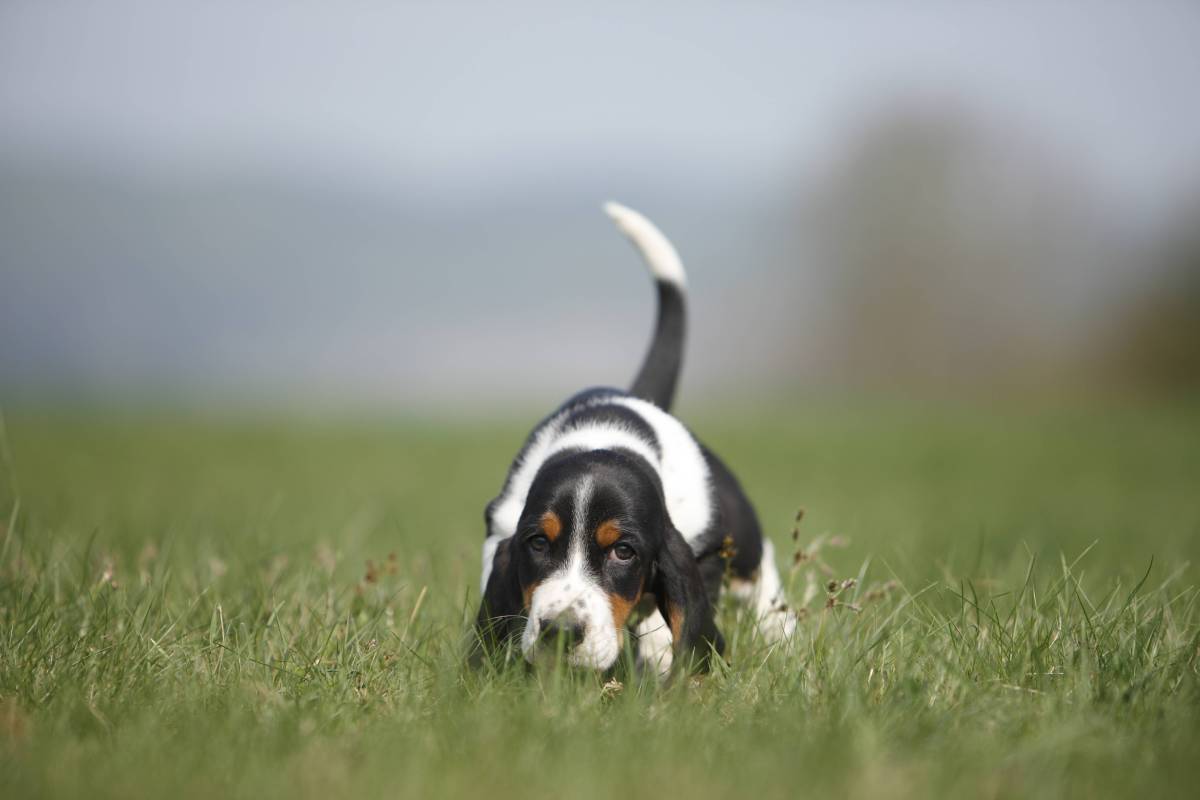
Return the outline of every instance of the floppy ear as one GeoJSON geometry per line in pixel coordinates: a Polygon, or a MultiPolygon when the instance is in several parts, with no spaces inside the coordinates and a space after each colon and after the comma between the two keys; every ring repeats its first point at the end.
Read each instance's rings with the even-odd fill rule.
{"type": "Polygon", "coordinates": [[[706,668],[712,650],[723,654],[724,641],[715,624],[713,611],[693,552],[679,532],[668,524],[656,564],[656,573],[652,586],[658,608],[671,629],[676,658],[694,656],[699,667],[706,668]]]}
{"type": "Polygon", "coordinates": [[[476,620],[474,641],[470,653],[470,660],[473,665],[480,664],[484,655],[507,642],[520,628],[523,603],[516,567],[512,554],[512,536],[499,543],[493,558],[493,565],[476,620]]]}

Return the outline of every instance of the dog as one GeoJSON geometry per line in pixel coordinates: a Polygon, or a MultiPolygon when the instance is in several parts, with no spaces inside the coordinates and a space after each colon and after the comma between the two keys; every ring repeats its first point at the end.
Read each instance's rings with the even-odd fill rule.
{"type": "Polygon", "coordinates": [[[797,619],[786,606],[771,542],[763,537],[755,510],[730,469],[670,413],[682,364],[686,323],[686,275],[676,249],[655,225],[637,211],[609,202],[604,211],[640,252],[655,281],[658,297],[657,320],[650,347],[629,391],[596,387],[574,395],[534,428],[510,466],[501,491],[485,508],[486,534],[482,550],[481,603],[475,626],[475,657],[515,645],[525,660],[533,664],[541,653],[562,653],[571,666],[607,672],[619,660],[629,628],[637,638],[637,664],[662,676],[684,661],[700,671],[724,651],[724,640],[715,623],[714,611],[723,586],[752,609],[760,630],[772,642],[792,635],[797,619]]]}

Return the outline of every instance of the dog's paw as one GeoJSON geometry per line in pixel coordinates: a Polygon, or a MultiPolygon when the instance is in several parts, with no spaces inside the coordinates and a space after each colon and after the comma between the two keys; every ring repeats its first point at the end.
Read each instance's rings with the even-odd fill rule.
{"type": "Polygon", "coordinates": [[[786,607],[782,606],[769,609],[760,615],[757,621],[757,626],[760,633],[767,642],[772,644],[789,639],[794,635],[798,622],[796,615],[786,607]]]}
{"type": "Polygon", "coordinates": [[[640,622],[635,629],[638,642],[638,662],[642,668],[661,677],[669,673],[673,663],[673,637],[662,615],[656,610],[640,622]]]}

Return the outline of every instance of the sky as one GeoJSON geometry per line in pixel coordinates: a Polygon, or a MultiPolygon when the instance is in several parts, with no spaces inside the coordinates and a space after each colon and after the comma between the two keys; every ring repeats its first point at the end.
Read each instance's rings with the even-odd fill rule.
{"type": "MultiPolygon", "coordinates": [[[[1200,184],[1200,3],[1111,3],[559,3],[31,2],[8,0],[0,8],[0,170],[9,244],[0,244],[10,320],[0,354],[9,386],[47,380],[87,387],[105,373],[130,384],[189,379],[190,385],[285,384],[285,374],[332,397],[356,390],[401,402],[517,385],[538,393],[586,379],[591,363],[607,382],[633,371],[651,308],[634,265],[603,286],[581,272],[629,257],[595,211],[609,197],[644,207],[697,261],[697,312],[731,306],[731,320],[770,337],[772,314],[787,313],[754,285],[779,257],[778,216],[808,183],[820,181],[873,116],[895,104],[921,102],[968,108],[1014,138],[1029,139],[1087,175],[1097,194],[1123,218],[1155,220],[1200,184]],[[290,301],[288,238],[329,260],[362,243],[351,287],[323,283],[290,301]],[[522,299],[541,291],[560,309],[553,345],[523,327],[522,299]],[[193,323],[186,337],[169,329],[176,308],[146,314],[146,304],[178,303],[199,284],[197,320],[217,317],[232,334],[193,323]],[[579,327],[614,314],[583,308],[588,295],[620,306],[615,339],[580,342],[579,327]],[[69,285],[109,288],[109,308],[73,314],[82,301],[69,285]],[[478,345],[481,337],[545,356],[499,367],[501,351],[478,345]],[[261,298],[229,305],[233,271],[261,298]],[[137,214],[170,216],[139,245],[137,214]],[[395,211],[394,231],[363,230],[363,220],[395,211]],[[402,377],[380,378],[393,350],[406,365],[402,377]],[[232,211],[240,201],[266,230],[254,232],[232,211]],[[297,316],[311,316],[326,328],[296,331],[297,316]],[[387,248],[408,265],[388,273],[387,248]],[[146,343],[181,338],[163,354],[146,343]],[[578,275],[561,269],[566,254],[574,254],[578,275]],[[333,225],[324,202],[350,220],[333,225]],[[583,321],[560,311],[575,302],[583,321]]],[[[741,361],[745,347],[700,326],[696,337],[711,354],[705,382],[741,361]]]]}

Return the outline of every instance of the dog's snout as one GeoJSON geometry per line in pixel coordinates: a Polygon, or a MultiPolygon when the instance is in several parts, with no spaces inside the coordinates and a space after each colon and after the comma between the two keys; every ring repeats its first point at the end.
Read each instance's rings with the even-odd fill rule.
{"type": "Polygon", "coordinates": [[[540,638],[544,641],[552,644],[562,638],[566,647],[575,647],[583,641],[585,633],[585,629],[583,625],[573,620],[567,620],[560,617],[550,620],[543,620],[540,626],[540,638]]]}

